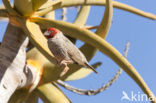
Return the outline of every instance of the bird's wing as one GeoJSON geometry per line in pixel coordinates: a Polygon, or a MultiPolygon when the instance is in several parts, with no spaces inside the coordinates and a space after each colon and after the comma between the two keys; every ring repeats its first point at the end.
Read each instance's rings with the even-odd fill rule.
{"type": "Polygon", "coordinates": [[[48,40],[48,46],[50,50],[56,58],[59,62],[60,61],[68,57],[65,57],[68,55],[66,51],[66,47],[65,49],[64,47],[61,43],[63,42],[59,40],[59,39],[57,40],[48,40]]]}
{"type": "Polygon", "coordinates": [[[70,58],[71,59],[75,62],[80,65],[90,67],[88,68],[92,69],[96,74],[97,72],[93,67],[89,65],[86,59],[86,58],[82,53],[70,40],[65,37],[63,37],[64,41],[64,47],[65,47],[70,58]]]}
{"type": "Polygon", "coordinates": [[[84,65],[84,62],[86,62],[86,60],[84,56],[81,52],[70,40],[65,37],[63,38],[65,42],[64,45],[66,49],[68,54],[72,60],[80,65],[84,65]]]}

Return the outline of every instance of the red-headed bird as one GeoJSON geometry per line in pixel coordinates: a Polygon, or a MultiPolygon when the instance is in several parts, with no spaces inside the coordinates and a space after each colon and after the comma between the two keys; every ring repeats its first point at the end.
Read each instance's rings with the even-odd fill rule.
{"type": "Polygon", "coordinates": [[[63,76],[69,69],[68,64],[72,64],[75,63],[82,66],[88,67],[94,71],[96,73],[98,72],[90,65],[88,63],[85,56],[84,55],[68,38],[64,36],[62,32],[59,30],[55,28],[48,28],[46,32],[43,34],[47,37],[48,41],[48,46],[50,50],[55,57],[60,66],[64,65],[65,67],[63,71],[60,76],[63,76]]]}

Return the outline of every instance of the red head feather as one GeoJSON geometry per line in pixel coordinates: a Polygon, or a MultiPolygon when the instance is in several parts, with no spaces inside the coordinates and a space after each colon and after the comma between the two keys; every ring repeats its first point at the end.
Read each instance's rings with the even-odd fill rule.
{"type": "Polygon", "coordinates": [[[45,36],[48,38],[52,38],[61,31],[57,30],[59,29],[53,28],[48,28],[47,31],[48,35],[45,36]]]}

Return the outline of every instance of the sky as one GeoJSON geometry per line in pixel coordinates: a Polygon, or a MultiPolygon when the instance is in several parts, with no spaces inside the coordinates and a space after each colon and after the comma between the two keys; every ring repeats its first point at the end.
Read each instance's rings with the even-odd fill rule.
{"type": "MultiPolygon", "coordinates": [[[[130,43],[130,48],[127,59],[136,69],[143,78],[155,95],[156,93],[156,82],[155,78],[156,70],[156,46],[155,48],[156,42],[156,21],[152,20],[121,10],[113,8],[113,22],[107,37],[106,40],[108,42],[112,45],[121,53],[123,53],[125,45],[128,40],[130,43]]],[[[145,95],[142,91],[134,81],[124,72],[123,72],[116,82],[110,87],[105,91],[94,96],[87,96],[76,94],[65,89],[60,87],[70,100],[74,103],[102,103],[106,102],[113,103],[151,103],[144,98],[139,98],[139,96],[145,95]],[[123,92],[129,96],[130,100],[125,99],[121,100],[123,96],[123,92]],[[135,96],[136,100],[131,97],[135,96]],[[143,99],[143,102],[138,100],[143,99]]],[[[98,75],[94,73],[91,74],[85,78],[79,80],[67,82],[69,84],[75,87],[83,89],[95,89],[107,83],[113,76],[119,68],[113,61],[102,53],[98,51],[94,58],[90,61],[90,65],[97,62],[102,62],[102,65],[96,70],[99,72],[98,75]]],[[[151,13],[156,14],[156,10],[155,6],[156,2],[155,0],[115,0],[127,4],[147,12],[151,13]]],[[[104,12],[105,7],[101,6],[92,6],[87,22],[88,25],[98,25],[102,19],[104,12]]],[[[67,21],[73,22],[76,16],[76,10],[69,8],[67,15],[67,21]]],[[[2,39],[8,22],[0,22],[0,26],[1,30],[0,35],[0,42],[2,39]]],[[[61,10],[56,10],[56,18],[60,20],[61,10]]],[[[83,44],[80,40],[76,43],[79,48],[83,44]]]]}

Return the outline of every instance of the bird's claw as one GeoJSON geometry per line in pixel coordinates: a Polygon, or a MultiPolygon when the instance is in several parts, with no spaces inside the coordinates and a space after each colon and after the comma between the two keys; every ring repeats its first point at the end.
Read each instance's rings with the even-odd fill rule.
{"type": "Polygon", "coordinates": [[[62,68],[64,68],[60,75],[61,78],[63,76],[68,72],[69,68],[67,65],[67,62],[63,60],[63,61],[60,62],[61,69],[62,68]]]}
{"type": "Polygon", "coordinates": [[[69,68],[70,67],[66,66],[61,73],[60,76],[61,78],[63,76],[68,72],[69,68]]]}

